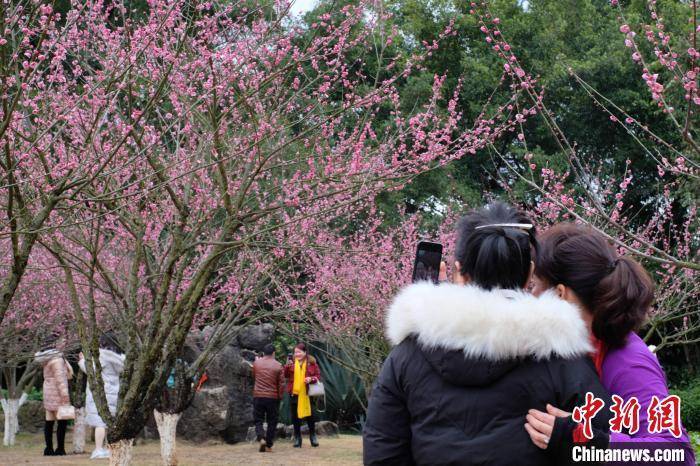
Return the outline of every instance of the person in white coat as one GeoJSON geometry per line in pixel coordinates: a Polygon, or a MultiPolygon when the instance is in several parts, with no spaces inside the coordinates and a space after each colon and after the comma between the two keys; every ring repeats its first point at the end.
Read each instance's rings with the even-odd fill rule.
{"type": "MultiPolygon", "coordinates": [[[[99,342],[100,346],[99,355],[105,394],[111,414],[116,414],[119,389],[119,379],[124,367],[125,357],[118,345],[115,336],[110,332],[102,335],[99,342]]],[[[90,426],[95,428],[95,448],[90,459],[109,458],[109,452],[104,445],[106,433],[106,424],[99,414],[94,399],[91,388],[88,383],[86,398],[86,423],[90,426]]],[[[84,353],[80,352],[79,366],[82,371],[86,372],[84,353]]]]}

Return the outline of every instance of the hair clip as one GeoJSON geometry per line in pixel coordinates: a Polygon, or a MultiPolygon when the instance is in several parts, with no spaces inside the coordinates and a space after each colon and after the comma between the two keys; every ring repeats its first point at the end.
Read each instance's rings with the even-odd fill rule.
{"type": "Polygon", "coordinates": [[[475,227],[475,230],[492,227],[518,228],[524,230],[530,230],[533,228],[533,224],[510,223],[501,223],[497,224],[482,225],[475,227]]]}

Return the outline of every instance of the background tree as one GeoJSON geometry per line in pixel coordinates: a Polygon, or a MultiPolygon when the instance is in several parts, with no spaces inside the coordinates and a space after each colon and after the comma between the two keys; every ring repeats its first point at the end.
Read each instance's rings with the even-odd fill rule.
{"type": "MultiPolygon", "coordinates": [[[[118,65],[102,73],[94,60],[75,46],[74,42],[85,39],[72,37],[82,16],[89,14],[87,5],[78,5],[67,14],[55,13],[53,2],[25,2],[19,1],[0,4],[0,79],[2,91],[0,95],[0,145],[2,152],[0,159],[0,240],[9,246],[9,255],[4,255],[0,277],[0,323],[3,320],[26,271],[31,255],[41,235],[61,227],[62,216],[55,214],[58,209],[64,213],[75,205],[81,195],[94,180],[106,173],[118,148],[127,139],[125,134],[110,148],[99,147],[99,133],[104,130],[103,122],[110,117],[107,105],[89,115],[83,110],[88,105],[98,106],[100,98],[108,101],[115,96],[120,83],[129,72],[131,66],[121,57],[118,65]],[[76,95],[75,88],[82,89],[76,95]]],[[[146,44],[142,44],[133,57],[146,52],[146,44]]],[[[103,44],[109,35],[107,26],[101,25],[104,30],[103,44]]]]}
{"type": "Polygon", "coordinates": [[[66,323],[67,296],[64,292],[65,288],[56,270],[50,267],[50,257],[40,257],[35,251],[27,267],[22,283],[16,291],[15,298],[0,327],[0,363],[2,394],[0,394],[0,404],[4,413],[5,421],[3,444],[7,446],[14,446],[15,436],[21,427],[18,422],[18,410],[26,402],[28,393],[35,385],[36,380],[41,376],[41,367],[34,363],[35,353],[41,350],[50,336],[61,337],[72,330],[66,323]]]}
{"type": "MultiPolygon", "coordinates": [[[[588,93],[570,73],[572,69],[590,85],[635,115],[636,119],[670,142],[679,141],[679,134],[663,112],[649,96],[647,84],[640,78],[639,70],[620,40],[618,13],[604,0],[565,1],[539,0],[524,2],[513,0],[488,1],[488,7],[508,37],[508,47],[516,51],[521,68],[536,77],[539,85],[546,90],[543,97],[544,104],[557,115],[559,125],[580,155],[595,164],[604,164],[605,171],[618,174],[624,171],[627,159],[634,164],[639,182],[630,185],[626,195],[631,204],[643,206],[634,221],[644,225],[654,214],[647,201],[657,193],[652,181],[658,178],[656,163],[642,152],[633,136],[610,122],[609,115],[598,110],[588,93]]],[[[410,96],[407,105],[418,99],[431,73],[447,74],[445,87],[450,90],[460,79],[467,84],[461,87],[458,108],[464,113],[466,122],[480,111],[479,103],[498,90],[503,64],[493,49],[493,37],[485,41],[477,17],[469,13],[473,6],[466,2],[409,0],[390,2],[386,8],[393,13],[392,21],[401,33],[395,46],[405,48],[434,39],[447,24],[453,24],[455,34],[449,38],[450,43],[432,55],[426,62],[425,71],[406,84],[405,96],[410,96]]],[[[508,168],[500,158],[487,151],[480,151],[473,157],[463,158],[439,170],[422,175],[401,192],[390,195],[383,207],[388,215],[397,216],[396,204],[404,204],[439,215],[436,205],[453,202],[483,202],[488,193],[504,193],[499,173],[508,168]]],[[[496,148],[501,152],[523,153],[521,137],[527,138],[529,151],[540,165],[547,163],[557,167],[566,166],[568,157],[553,137],[547,124],[540,118],[531,118],[511,135],[500,138],[496,148]]],[[[683,2],[669,1],[663,4],[666,13],[665,30],[672,35],[689,33],[688,20],[692,15],[689,5],[683,2]]],[[[645,2],[625,2],[625,14],[636,20],[650,17],[645,2]]],[[[528,185],[512,180],[517,197],[535,205],[537,198],[527,197],[528,185]]]]}

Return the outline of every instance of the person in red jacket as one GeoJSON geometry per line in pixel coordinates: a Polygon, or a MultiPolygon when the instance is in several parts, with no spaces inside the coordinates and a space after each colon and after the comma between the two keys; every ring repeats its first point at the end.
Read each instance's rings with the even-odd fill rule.
{"type": "Polygon", "coordinates": [[[253,399],[255,428],[260,452],[271,451],[274,441],[278,417],[279,401],[282,397],[284,392],[284,384],[283,367],[275,358],[275,350],[273,344],[267,344],[263,350],[264,357],[256,358],[252,370],[254,380],[253,399]],[[267,431],[263,431],[263,424],[267,420],[267,431]]]}
{"type": "Polygon", "coordinates": [[[311,447],[318,447],[318,442],[315,430],[315,418],[308,393],[308,385],[318,383],[321,375],[319,366],[313,356],[308,355],[305,343],[299,343],[295,346],[293,357],[290,357],[284,368],[284,375],[287,382],[287,391],[290,395],[290,408],[294,431],[294,448],[300,448],[302,444],[301,433],[301,420],[306,418],[309,430],[311,447]]]}

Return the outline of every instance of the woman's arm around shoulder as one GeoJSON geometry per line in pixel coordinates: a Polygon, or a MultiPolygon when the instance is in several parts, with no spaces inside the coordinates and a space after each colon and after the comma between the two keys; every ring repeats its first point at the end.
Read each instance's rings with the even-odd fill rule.
{"type": "Polygon", "coordinates": [[[548,363],[551,379],[556,396],[554,403],[550,403],[545,412],[533,408],[528,414],[526,428],[533,442],[541,448],[545,448],[552,458],[556,458],[557,464],[572,464],[571,450],[575,443],[586,443],[597,448],[606,448],[609,443],[609,425],[610,413],[608,409],[610,397],[600,381],[590,358],[583,356],[575,359],[557,359],[548,363]],[[574,421],[571,415],[575,408],[583,406],[588,403],[599,408],[591,421],[589,434],[593,438],[587,438],[583,430],[583,425],[574,421]]]}

